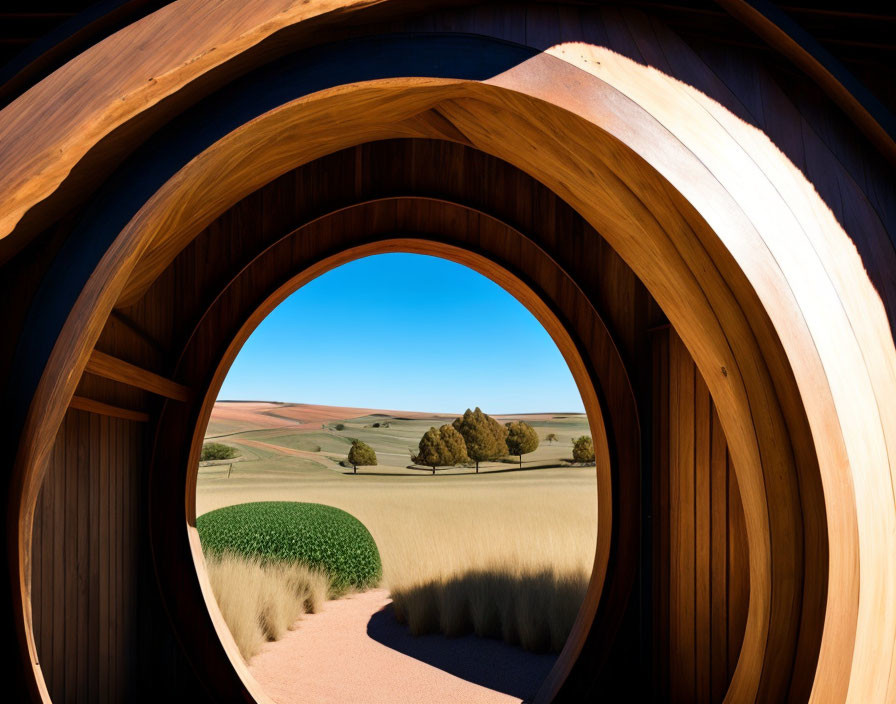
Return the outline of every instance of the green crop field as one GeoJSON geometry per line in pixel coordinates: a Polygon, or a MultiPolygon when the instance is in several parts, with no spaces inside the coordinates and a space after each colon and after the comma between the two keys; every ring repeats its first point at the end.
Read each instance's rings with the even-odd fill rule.
{"type": "Polygon", "coordinates": [[[376,586],[382,575],[382,567],[379,553],[370,533],[356,518],[338,508],[311,503],[278,501],[246,503],[223,507],[198,517],[197,526],[204,552],[235,553],[244,557],[276,562],[298,563],[327,572],[335,590],[376,586]]]}

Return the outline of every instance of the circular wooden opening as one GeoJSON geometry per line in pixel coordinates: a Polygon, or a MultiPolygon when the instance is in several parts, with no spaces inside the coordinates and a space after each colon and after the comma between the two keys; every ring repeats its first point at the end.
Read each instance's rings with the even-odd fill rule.
{"type": "MultiPolygon", "coordinates": [[[[205,393],[191,441],[187,477],[187,513],[189,540],[202,592],[212,623],[230,661],[252,695],[261,702],[269,700],[249,673],[223,618],[208,581],[203,554],[195,527],[196,493],[199,453],[203,444],[205,429],[221,385],[239,351],[262,320],[291,294],[314,279],[343,264],[372,255],[397,252],[435,256],[461,264],[485,276],[513,295],[542,325],[556,344],[571,372],[583,400],[595,446],[596,462],[599,489],[597,498],[599,521],[608,532],[612,516],[612,500],[608,497],[600,499],[602,493],[611,494],[612,488],[611,467],[614,463],[604,423],[604,410],[595,386],[594,370],[581,355],[580,346],[554,311],[552,305],[519,278],[483,255],[456,246],[433,240],[400,238],[379,240],[354,247],[322,259],[277,287],[261,305],[251,313],[227,348],[212,376],[212,380],[205,393]]],[[[599,535],[590,584],[573,630],[552,672],[543,685],[540,699],[547,701],[572,667],[590,630],[602,589],[602,578],[606,568],[609,541],[599,535]]],[[[601,324],[596,312],[592,310],[595,320],[588,325],[601,324]]],[[[251,264],[245,275],[251,275],[251,264]]],[[[371,206],[383,207],[383,202],[371,206]]]]}
{"type": "MultiPolygon", "coordinates": [[[[514,67],[496,83],[435,79],[401,78],[342,86],[303,96],[233,129],[138,202],[124,229],[109,229],[101,264],[86,270],[84,291],[68,318],[32,404],[18,463],[21,479],[20,534],[15,549],[21,593],[27,595],[28,543],[41,467],[68,402],[112,307],[136,305],[184,248],[220,211],[289,169],[351,145],[395,137],[431,138],[459,142],[512,164],[546,186],[602,234],[669,315],[708,386],[731,445],[743,497],[750,554],[750,597],[746,636],[728,696],[749,698],[811,685],[825,618],[828,580],[805,579],[807,574],[828,574],[827,489],[822,490],[821,462],[828,479],[847,465],[841,435],[811,433],[809,423],[836,426],[837,410],[829,393],[812,391],[810,381],[825,374],[799,306],[777,307],[773,290],[788,283],[770,250],[750,246],[761,239],[737,205],[738,201],[679,143],[655,132],[653,118],[592,76],[580,74],[555,57],[540,54],[514,67]],[[608,99],[582,105],[577,87],[608,99]],[[332,136],[332,115],[346,118],[338,137],[332,136]]],[[[165,405],[158,427],[182,435],[175,456],[156,446],[148,519],[160,589],[186,652],[199,653],[201,679],[228,692],[234,678],[228,659],[208,644],[209,624],[190,632],[191,608],[202,603],[202,587],[190,573],[194,557],[181,518],[191,519],[183,471],[197,455],[192,433],[201,417],[201,405],[165,405]]],[[[565,327],[579,342],[582,359],[600,382],[598,391],[633,411],[606,418],[611,473],[598,500],[613,503],[598,519],[608,521],[607,563],[596,623],[604,634],[616,633],[635,567],[625,559],[639,532],[628,522],[641,497],[624,472],[611,472],[640,451],[638,420],[630,384],[612,378],[613,337],[603,337],[591,316],[563,312],[565,327]]],[[[229,272],[239,291],[226,282],[172,368],[202,399],[215,380],[208,378],[252,315],[290,276],[362,243],[323,239],[331,247],[285,273],[272,264],[278,278],[260,292],[253,281],[229,272]]],[[[557,295],[539,296],[561,311],[576,289],[553,272],[540,279],[528,255],[515,250],[498,263],[539,292],[558,287],[557,295]]],[[[471,250],[495,262],[494,250],[477,242],[456,242],[457,226],[420,238],[471,250]]],[[[571,260],[560,268],[568,272],[587,261],[581,240],[553,238],[547,249],[553,257],[564,245],[571,260]]],[[[588,650],[589,663],[604,663],[613,649],[611,634],[588,650]]],[[[370,243],[399,235],[416,236],[417,226],[367,234],[370,243]]],[[[22,638],[34,655],[29,606],[23,597],[22,638]]],[[[843,529],[836,558],[842,561],[855,544],[855,531],[843,529]]],[[[833,632],[850,631],[854,613],[843,610],[833,632]]],[[[846,500],[841,518],[845,527],[856,523],[846,500]]],[[[856,580],[834,585],[844,594],[855,594],[856,580]]],[[[380,198],[398,213],[403,195],[380,198]]],[[[309,240],[293,242],[297,255],[309,240]]],[[[404,225],[430,222],[428,215],[404,225]]]]}

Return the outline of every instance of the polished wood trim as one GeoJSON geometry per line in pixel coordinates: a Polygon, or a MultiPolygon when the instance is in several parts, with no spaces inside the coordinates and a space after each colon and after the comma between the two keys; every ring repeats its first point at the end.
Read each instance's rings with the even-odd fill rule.
{"type": "Polygon", "coordinates": [[[192,393],[188,387],[132,364],[94,349],[85,367],[85,372],[130,385],[178,401],[185,402],[190,400],[192,393]]]}
{"type": "Polygon", "coordinates": [[[72,397],[69,407],[74,409],[81,410],[97,414],[139,422],[148,422],[150,418],[149,414],[144,412],[120,407],[105,403],[81,396],[76,395],[72,397]]]}

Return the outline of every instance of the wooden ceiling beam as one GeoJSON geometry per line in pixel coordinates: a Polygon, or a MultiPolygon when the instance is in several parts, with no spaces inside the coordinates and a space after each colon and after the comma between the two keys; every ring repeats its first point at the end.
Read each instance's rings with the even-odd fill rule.
{"type": "Polygon", "coordinates": [[[86,372],[148,391],[167,398],[183,402],[190,401],[193,392],[189,388],[157,374],[102,352],[94,350],[85,368],[86,372]]]}
{"type": "Polygon", "coordinates": [[[150,418],[148,413],[141,411],[123,408],[78,395],[72,397],[69,408],[117,418],[139,422],[148,422],[150,418]]]}

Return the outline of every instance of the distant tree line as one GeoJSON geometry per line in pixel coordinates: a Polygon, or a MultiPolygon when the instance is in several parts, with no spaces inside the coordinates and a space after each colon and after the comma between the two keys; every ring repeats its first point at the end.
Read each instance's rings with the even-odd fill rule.
{"type": "MultiPolygon", "coordinates": [[[[473,410],[468,409],[451,423],[428,429],[420,439],[416,453],[411,451],[411,461],[418,465],[431,467],[433,475],[438,467],[450,467],[474,462],[478,474],[480,462],[493,461],[509,455],[517,455],[522,469],[522,456],[535,451],[539,445],[538,433],[528,424],[522,421],[507,422],[503,425],[477,407],[473,410]]],[[[347,460],[357,474],[357,466],[377,465],[376,453],[368,444],[353,439],[347,460]]],[[[593,462],[595,457],[593,444],[589,435],[573,439],[573,461],[584,463],[593,462]]],[[[549,433],[545,438],[550,444],[560,439],[555,433],[549,433]]]]}

